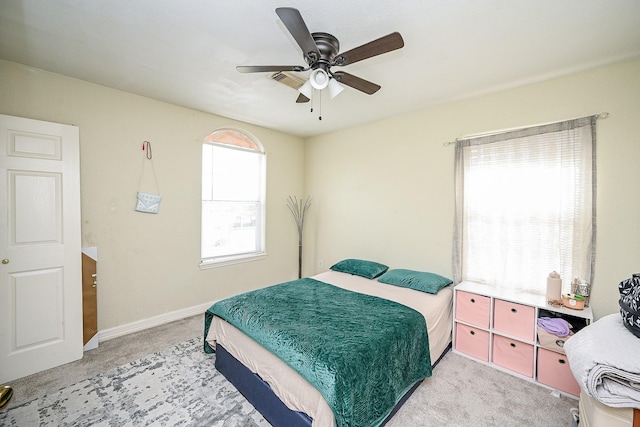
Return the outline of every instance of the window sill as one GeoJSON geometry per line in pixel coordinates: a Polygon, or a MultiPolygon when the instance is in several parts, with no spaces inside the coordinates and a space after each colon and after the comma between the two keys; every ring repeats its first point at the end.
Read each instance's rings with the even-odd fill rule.
{"type": "Polygon", "coordinates": [[[255,261],[264,259],[268,256],[266,252],[262,252],[260,253],[256,253],[244,255],[224,257],[213,260],[212,259],[206,260],[201,260],[199,267],[202,270],[215,268],[255,261]]]}

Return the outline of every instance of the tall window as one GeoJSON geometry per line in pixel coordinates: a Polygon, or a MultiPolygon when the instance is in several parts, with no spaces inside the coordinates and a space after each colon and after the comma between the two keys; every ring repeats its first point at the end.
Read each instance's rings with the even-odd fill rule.
{"type": "Polygon", "coordinates": [[[223,129],[214,132],[205,139],[202,148],[202,189],[201,256],[203,266],[210,266],[226,262],[236,262],[264,255],[264,228],[265,182],[266,156],[260,144],[248,135],[239,131],[230,129],[223,129]]]}
{"type": "Polygon", "coordinates": [[[592,283],[594,246],[595,202],[595,116],[463,140],[456,143],[456,211],[454,255],[454,274],[456,281],[467,280],[545,294],[546,278],[551,271],[557,271],[563,279],[564,292],[569,288],[572,278],[579,277],[592,283]]]}

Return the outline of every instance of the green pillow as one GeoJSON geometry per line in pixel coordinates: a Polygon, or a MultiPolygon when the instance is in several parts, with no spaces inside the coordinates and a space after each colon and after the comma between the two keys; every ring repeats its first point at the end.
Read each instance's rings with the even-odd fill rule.
{"type": "Polygon", "coordinates": [[[361,276],[369,279],[373,279],[379,276],[388,270],[388,266],[376,262],[357,259],[346,259],[334,264],[330,270],[361,276]]]}
{"type": "Polygon", "coordinates": [[[377,279],[379,282],[412,289],[428,293],[435,294],[441,289],[454,282],[452,280],[436,274],[428,272],[422,272],[404,269],[394,269],[388,271],[377,279]]]}

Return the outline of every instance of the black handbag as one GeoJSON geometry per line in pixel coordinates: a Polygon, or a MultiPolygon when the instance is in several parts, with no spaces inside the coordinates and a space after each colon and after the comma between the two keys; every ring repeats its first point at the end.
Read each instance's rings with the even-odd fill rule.
{"type": "Polygon", "coordinates": [[[619,304],[620,306],[620,311],[625,327],[631,331],[635,336],[640,338],[640,273],[635,273],[632,277],[621,282],[618,286],[620,294],[619,304]]]}

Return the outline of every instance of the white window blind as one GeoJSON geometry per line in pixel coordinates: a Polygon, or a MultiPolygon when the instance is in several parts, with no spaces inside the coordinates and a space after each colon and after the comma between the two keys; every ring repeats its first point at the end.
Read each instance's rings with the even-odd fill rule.
{"type": "Polygon", "coordinates": [[[454,236],[454,275],[456,282],[467,280],[545,294],[546,278],[551,271],[557,271],[563,279],[563,292],[567,292],[572,279],[576,277],[592,282],[595,231],[595,116],[462,140],[456,143],[456,216],[454,236]]]}

